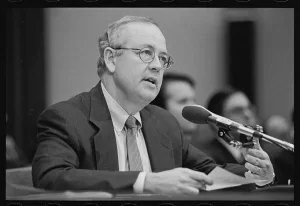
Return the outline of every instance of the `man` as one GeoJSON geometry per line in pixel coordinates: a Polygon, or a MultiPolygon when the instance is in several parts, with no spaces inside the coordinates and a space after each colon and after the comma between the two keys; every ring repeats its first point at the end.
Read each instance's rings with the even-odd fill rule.
{"type": "MultiPolygon", "coordinates": [[[[33,160],[32,170],[34,186],[47,189],[58,190],[102,190],[116,192],[140,192],[175,195],[180,194],[197,195],[200,190],[204,190],[207,184],[212,184],[212,180],[206,175],[217,166],[214,161],[189,144],[183,136],[179,125],[175,118],[168,112],[156,106],[148,105],[156,96],[160,89],[164,70],[171,66],[172,60],[167,51],[166,41],[160,29],[152,19],[141,17],[126,16],[109,26],[108,30],[99,39],[100,58],[98,62],[98,73],[101,81],[89,92],[82,93],[67,101],[61,102],[51,106],[42,113],[38,121],[37,150],[33,160]]],[[[243,176],[248,169],[257,174],[247,174],[246,178],[263,179],[267,182],[272,182],[273,167],[267,156],[261,149],[249,150],[249,162],[245,167],[238,165],[222,165],[227,169],[243,176]]]]}
{"type": "Polygon", "coordinates": [[[164,73],[163,82],[161,88],[158,94],[155,99],[150,103],[152,104],[161,107],[165,109],[175,116],[179,123],[183,131],[184,136],[190,141],[192,137],[193,132],[197,129],[197,125],[185,119],[182,115],[182,110],[185,106],[190,105],[194,105],[196,101],[195,92],[195,84],[194,80],[190,77],[184,74],[176,73],[169,73],[164,73]]]}

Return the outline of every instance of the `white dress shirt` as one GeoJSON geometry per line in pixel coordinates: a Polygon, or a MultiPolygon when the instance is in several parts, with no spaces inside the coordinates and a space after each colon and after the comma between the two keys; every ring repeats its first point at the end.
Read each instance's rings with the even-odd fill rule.
{"type": "MultiPolygon", "coordinates": [[[[109,111],[111,116],[115,134],[117,147],[119,171],[128,171],[127,149],[126,144],[126,127],[124,127],[126,121],[129,115],[113,98],[108,92],[101,81],[101,87],[108,106],[109,111]]],[[[152,172],[149,158],[143,134],[141,129],[142,127],[142,122],[139,112],[133,115],[139,123],[138,130],[136,137],[137,144],[140,154],[143,167],[143,172],[140,172],[136,181],[133,186],[135,193],[142,193],[144,188],[144,183],[146,172],[152,172]]]]}

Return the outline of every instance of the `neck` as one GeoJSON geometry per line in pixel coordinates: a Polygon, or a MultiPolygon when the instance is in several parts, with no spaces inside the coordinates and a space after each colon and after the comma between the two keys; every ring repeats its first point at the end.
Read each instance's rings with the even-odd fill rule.
{"type": "Polygon", "coordinates": [[[142,101],[135,101],[126,96],[116,85],[113,80],[110,76],[104,76],[106,74],[103,74],[103,78],[102,76],[101,80],[104,86],[107,91],[113,98],[129,115],[133,115],[142,110],[148,103],[146,103],[142,101]]]}

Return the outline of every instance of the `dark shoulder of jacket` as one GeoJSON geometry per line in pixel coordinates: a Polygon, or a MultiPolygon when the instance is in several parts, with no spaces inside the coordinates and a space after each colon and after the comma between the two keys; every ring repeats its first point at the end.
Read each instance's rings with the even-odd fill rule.
{"type": "Polygon", "coordinates": [[[155,105],[150,104],[148,105],[144,108],[147,112],[151,114],[152,117],[157,118],[163,119],[164,118],[174,118],[172,114],[166,110],[162,108],[155,105]]]}
{"type": "Polygon", "coordinates": [[[168,111],[162,108],[155,105],[152,105],[150,104],[144,108],[146,111],[146,112],[150,113],[151,118],[155,118],[154,119],[157,123],[158,126],[162,125],[166,126],[161,129],[167,128],[165,129],[167,129],[171,127],[174,128],[174,127],[178,127],[178,130],[180,126],[176,118],[168,111]]]}
{"type": "Polygon", "coordinates": [[[53,110],[59,111],[59,112],[64,114],[65,115],[67,114],[72,115],[72,111],[73,113],[75,108],[76,109],[80,111],[85,117],[88,117],[90,113],[90,109],[91,99],[89,92],[83,92],[67,100],[58,102],[51,105],[44,110],[41,114],[42,115],[48,111],[53,110]]]}

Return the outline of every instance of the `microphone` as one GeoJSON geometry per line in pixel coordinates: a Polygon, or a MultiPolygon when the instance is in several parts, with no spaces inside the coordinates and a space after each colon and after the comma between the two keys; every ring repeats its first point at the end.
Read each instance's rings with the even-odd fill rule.
{"type": "Polygon", "coordinates": [[[218,127],[238,132],[238,133],[243,134],[247,136],[254,137],[266,140],[278,145],[278,144],[285,149],[292,151],[294,151],[294,145],[287,142],[282,141],[253,129],[246,127],[245,126],[241,124],[226,118],[213,113],[202,106],[198,105],[192,105],[190,106],[185,106],[182,111],[182,116],[189,121],[190,121],[197,124],[206,124],[208,123],[216,125],[218,127]]]}
{"type": "Polygon", "coordinates": [[[211,112],[205,108],[199,105],[194,105],[192,106],[187,106],[183,108],[182,112],[182,116],[186,119],[194,123],[199,124],[205,124],[209,123],[214,124],[219,127],[227,129],[233,131],[235,131],[242,134],[253,137],[262,138],[262,137],[261,133],[255,130],[246,127],[239,123],[233,121],[224,117],[218,115],[211,112]]]}

